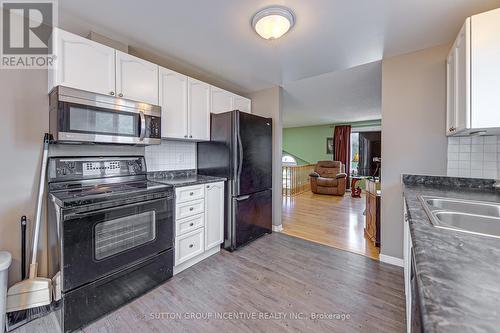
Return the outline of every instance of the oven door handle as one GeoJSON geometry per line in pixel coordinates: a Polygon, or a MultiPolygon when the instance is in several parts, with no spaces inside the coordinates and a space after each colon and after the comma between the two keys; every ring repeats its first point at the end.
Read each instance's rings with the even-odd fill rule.
{"type": "Polygon", "coordinates": [[[144,112],[141,111],[139,114],[140,116],[140,138],[139,136],[140,141],[143,141],[145,137],[146,131],[146,122],[144,112]]]}
{"type": "Polygon", "coordinates": [[[166,197],[152,200],[143,201],[131,204],[108,208],[95,210],[84,212],[65,214],[64,217],[64,221],[69,220],[75,218],[83,218],[89,216],[112,211],[129,208],[139,206],[141,205],[155,203],[161,201],[166,201],[174,199],[170,196],[166,197]]]}

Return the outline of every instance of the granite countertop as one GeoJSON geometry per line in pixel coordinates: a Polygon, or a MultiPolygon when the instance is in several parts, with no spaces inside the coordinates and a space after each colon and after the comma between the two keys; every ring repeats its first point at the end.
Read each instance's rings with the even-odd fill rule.
{"type": "Polygon", "coordinates": [[[412,238],[416,268],[416,275],[421,305],[422,323],[425,332],[494,332],[500,330],[500,239],[476,235],[433,227],[419,199],[421,195],[500,203],[500,193],[494,186],[495,180],[479,180],[460,178],[403,175],[405,201],[408,208],[409,225],[412,238]]]}
{"type": "Polygon", "coordinates": [[[224,181],[228,179],[221,177],[217,177],[202,175],[197,174],[196,170],[181,170],[179,171],[166,171],[152,172],[148,173],[148,179],[156,182],[170,185],[174,187],[179,187],[210,183],[224,181]]]}

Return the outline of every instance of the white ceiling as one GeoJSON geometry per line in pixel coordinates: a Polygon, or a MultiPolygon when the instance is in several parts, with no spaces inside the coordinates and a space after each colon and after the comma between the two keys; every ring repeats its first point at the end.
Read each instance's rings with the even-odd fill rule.
{"type": "Polygon", "coordinates": [[[283,93],[284,127],[293,127],[336,123],[349,121],[349,122],[381,119],[381,61],[330,73],[288,83],[283,86],[283,93]]]}
{"type": "MultiPolygon", "coordinates": [[[[239,93],[247,93],[277,85],[282,85],[287,88],[289,97],[307,103],[302,96],[292,96],[293,82],[378,61],[383,58],[406,53],[449,42],[453,40],[465,18],[473,14],[500,7],[500,0],[246,0],[84,0],[59,0],[60,22],[62,27],[78,33],[86,34],[91,30],[140,48],[144,48],[171,59],[176,59],[199,71],[239,93]],[[295,27],[281,39],[268,41],[258,37],[249,25],[253,14],[260,9],[271,4],[285,5],[293,10],[297,20],[295,27]]],[[[352,119],[372,117],[373,111],[371,98],[365,97],[362,104],[370,107],[364,115],[357,111],[352,119]]],[[[347,75],[350,71],[317,79],[336,87],[335,78],[347,75]]],[[[375,74],[373,67],[368,69],[360,69],[352,71],[357,75],[375,74]]],[[[336,107],[333,111],[346,112],[347,107],[336,107]]],[[[301,105],[293,105],[293,113],[300,109],[301,105]]],[[[372,93],[377,87],[364,87],[372,93]]],[[[330,94],[333,89],[326,89],[325,94],[330,94]]],[[[289,112],[285,108],[285,121],[289,112]]],[[[347,105],[348,98],[340,103],[347,105]]],[[[352,86],[356,86],[354,80],[350,80],[352,86]]],[[[331,96],[324,96],[326,102],[331,96]]],[[[323,110],[317,115],[322,117],[323,110]]]]}

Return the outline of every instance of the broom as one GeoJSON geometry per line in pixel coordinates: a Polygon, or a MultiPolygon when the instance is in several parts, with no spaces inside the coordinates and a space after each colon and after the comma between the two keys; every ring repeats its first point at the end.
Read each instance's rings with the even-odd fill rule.
{"type": "Polygon", "coordinates": [[[51,290],[51,280],[46,278],[37,277],[37,251],[41,220],[41,214],[45,189],[45,183],[50,135],[46,133],[44,136],[42,161],[41,162],[40,179],[36,210],[31,263],[29,269],[29,278],[18,283],[9,288],[7,295],[7,330],[10,331],[30,321],[48,314],[51,310],[52,293],[51,290]]]}

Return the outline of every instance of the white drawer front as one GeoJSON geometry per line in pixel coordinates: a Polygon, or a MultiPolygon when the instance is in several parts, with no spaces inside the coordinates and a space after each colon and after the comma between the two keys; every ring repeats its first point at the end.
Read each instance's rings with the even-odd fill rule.
{"type": "Polygon", "coordinates": [[[201,215],[198,215],[179,220],[176,221],[176,236],[179,236],[187,233],[204,226],[204,214],[199,214],[201,215]]]}
{"type": "Polygon", "coordinates": [[[201,228],[181,236],[176,237],[175,256],[175,265],[178,265],[204,252],[204,230],[205,229],[201,228]]]}
{"type": "Polygon", "coordinates": [[[176,206],[176,220],[204,213],[204,199],[200,199],[200,200],[191,201],[182,203],[177,203],[176,206]]]}
{"type": "Polygon", "coordinates": [[[180,203],[195,200],[204,198],[204,186],[202,185],[195,185],[193,186],[192,186],[176,188],[176,203],[180,203]]]}

